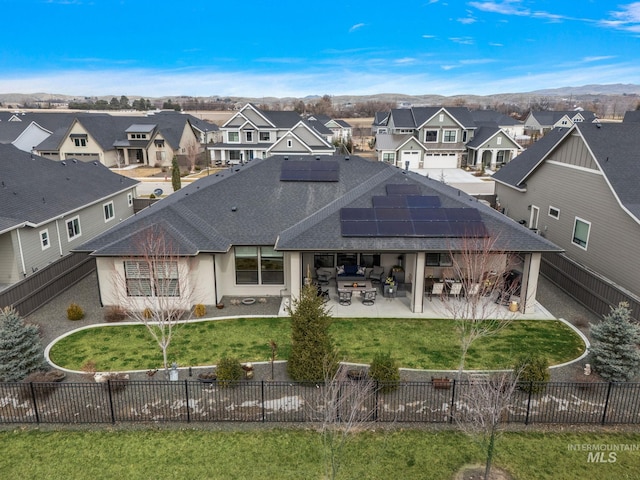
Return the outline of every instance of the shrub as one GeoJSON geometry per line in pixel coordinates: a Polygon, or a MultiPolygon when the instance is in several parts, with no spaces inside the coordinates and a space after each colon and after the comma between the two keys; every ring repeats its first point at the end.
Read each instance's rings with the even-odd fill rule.
{"type": "Polygon", "coordinates": [[[37,326],[26,323],[13,307],[0,308],[0,381],[12,382],[21,380],[29,374],[43,369],[44,365],[43,351],[37,326]]]}
{"type": "Polygon", "coordinates": [[[194,309],[194,313],[195,317],[200,318],[205,316],[206,314],[206,309],[205,305],[201,304],[197,304],[194,309]]]}
{"type": "Polygon", "coordinates": [[[399,369],[396,361],[391,357],[390,353],[379,353],[375,355],[369,370],[369,376],[381,384],[380,390],[384,393],[390,392],[398,388],[400,377],[399,369]]]}
{"type": "Polygon", "coordinates": [[[71,303],[67,309],[67,315],[68,319],[74,321],[81,320],[85,315],[84,311],[79,305],[75,303],[71,303]]]}
{"type": "Polygon", "coordinates": [[[242,378],[244,371],[241,365],[237,359],[225,357],[226,358],[221,359],[216,368],[216,373],[219,386],[226,388],[227,387],[235,387],[242,378]]]}
{"type": "Polygon", "coordinates": [[[547,358],[540,355],[531,354],[533,355],[522,355],[517,358],[514,367],[514,371],[519,373],[519,385],[521,390],[531,393],[537,393],[543,391],[546,387],[546,383],[550,380],[549,363],[547,358]]]}
{"type": "Polygon", "coordinates": [[[148,307],[144,309],[143,313],[143,317],[146,319],[151,319],[153,316],[153,311],[149,308],[148,307]]]}
{"type": "Polygon", "coordinates": [[[119,322],[125,319],[127,315],[125,309],[119,306],[110,306],[105,310],[104,319],[107,322],[119,322]]]}

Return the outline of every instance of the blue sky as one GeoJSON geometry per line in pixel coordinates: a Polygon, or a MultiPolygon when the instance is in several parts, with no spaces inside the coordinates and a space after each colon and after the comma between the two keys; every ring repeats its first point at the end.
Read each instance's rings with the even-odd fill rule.
{"type": "Polygon", "coordinates": [[[392,93],[415,94],[491,94],[590,84],[640,83],[640,3],[611,0],[509,0],[481,1],[428,0],[387,2],[351,0],[332,2],[276,0],[272,1],[160,0],[0,0],[4,26],[0,54],[0,93],[29,93],[42,92],[75,95],[121,95],[155,97],[168,95],[280,97],[291,96],[392,93]]]}

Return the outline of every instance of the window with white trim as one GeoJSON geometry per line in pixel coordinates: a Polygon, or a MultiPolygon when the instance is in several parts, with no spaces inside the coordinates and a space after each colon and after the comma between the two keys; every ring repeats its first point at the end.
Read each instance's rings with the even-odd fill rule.
{"type": "Polygon", "coordinates": [[[178,263],[175,261],[162,261],[132,260],[124,262],[126,286],[128,296],[166,296],[179,297],[180,293],[178,269],[178,263]]]}
{"type": "Polygon", "coordinates": [[[259,132],[259,140],[262,141],[266,141],[266,142],[270,141],[270,132],[259,132]]]}
{"type": "Polygon", "coordinates": [[[245,134],[246,142],[253,142],[253,131],[245,131],[245,134]]]}
{"type": "Polygon", "coordinates": [[[114,217],[114,206],[113,201],[112,201],[103,205],[104,217],[105,222],[107,222],[113,219],[114,217]]]}
{"type": "Polygon", "coordinates": [[[260,247],[246,246],[244,247],[235,247],[235,258],[236,284],[255,285],[261,284],[266,285],[284,285],[284,257],[283,252],[277,252],[271,247],[260,247]]]}
{"type": "Polygon", "coordinates": [[[133,194],[131,193],[127,193],[127,202],[129,207],[131,207],[133,204],[133,194]]]}
{"type": "Polygon", "coordinates": [[[425,130],[425,142],[437,142],[438,140],[438,130],[425,130]]]}
{"type": "Polygon", "coordinates": [[[497,138],[497,145],[501,145],[502,143],[502,138],[503,137],[499,136],[497,138]]]}
{"type": "Polygon", "coordinates": [[[77,147],[86,147],[87,145],[87,143],[86,138],[74,138],[74,145],[77,147]]]}
{"type": "Polygon", "coordinates": [[[448,143],[455,143],[457,140],[457,130],[444,130],[443,133],[443,142],[448,143]]]}
{"type": "Polygon", "coordinates": [[[287,148],[292,148],[293,144],[292,140],[290,139],[288,139],[287,142],[287,148]]]}
{"type": "Polygon", "coordinates": [[[232,143],[238,143],[239,141],[239,132],[228,132],[228,142],[232,143]]]}
{"type": "Polygon", "coordinates": [[[586,250],[587,249],[588,241],[590,230],[591,223],[577,217],[576,216],[574,224],[572,243],[586,250]]]}
{"type": "Polygon", "coordinates": [[[47,250],[50,246],[49,234],[48,229],[44,229],[39,232],[42,250],[47,250]]]}
{"type": "Polygon", "coordinates": [[[393,153],[383,153],[383,161],[389,163],[393,163],[395,160],[395,153],[391,152],[393,153]]]}
{"type": "Polygon", "coordinates": [[[548,216],[553,217],[551,218],[559,219],[560,211],[558,208],[551,206],[549,206],[548,212],[548,216]]]}
{"type": "Polygon", "coordinates": [[[66,221],[67,235],[69,241],[81,235],[81,230],[80,225],[79,216],[78,216],[66,221]]]}

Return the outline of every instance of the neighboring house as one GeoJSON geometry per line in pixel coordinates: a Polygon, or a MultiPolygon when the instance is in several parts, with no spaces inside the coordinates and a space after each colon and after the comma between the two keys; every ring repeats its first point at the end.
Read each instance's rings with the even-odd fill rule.
{"type": "Polygon", "coordinates": [[[475,123],[478,125],[486,124],[499,127],[508,135],[513,139],[517,141],[524,135],[524,123],[509,116],[493,110],[470,110],[470,113],[475,123]]]}
{"type": "Polygon", "coordinates": [[[88,162],[97,161],[109,167],[135,164],[168,166],[174,156],[185,155],[193,145],[202,152],[201,141],[216,142],[219,127],[186,114],[171,111],[150,112],[145,116],[131,116],[111,115],[104,113],[33,113],[15,114],[5,122],[0,122],[0,143],[12,143],[22,150],[35,153],[46,158],[57,160],[73,158],[88,162]]]}
{"type": "Polygon", "coordinates": [[[344,265],[365,267],[367,276],[373,266],[382,266],[385,273],[400,262],[404,267],[410,301],[397,306],[422,313],[425,299],[425,277],[443,275],[451,262],[450,254],[469,237],[494,237],[495,262],[505,265],[515,253],[523,258],[521,308],[527,312],[533,311],[541,253],[561,251],[555,245],[471,197],[437,181],[378,162],[372,162],[356,156],[286,156],[278,155],[199,179],[120,224],[112,230],[76,248],[96,257],[101,300],[104,305],[117,305],[134,296],[152,298],[159,295],[153,290],[152,271],[145,268],[138,248],[140,239],[159,232],[181,257],[170,264],[176,291],[193,292],[193,296],[179,299],[186,309],[197,303],[213,306],[223,297],[286,296],[298,297],[308,272],[324,267],[336,274],[336,267],[344,265]],[[127,279],[141,288],[132,293],[113,279],[117,277],[127,279]]]}
{"type": "MultiPolygon", "coordinates": [[[[465,107],[415,107],[408,109],[393,109],[385,119],[376,114],[376,149],[379,161],[386,162],[408,170],[435,169],[447,169],[465,167],[478,169],[482,166],[496,168],[509,161],[519,153],[522,149],[510,134],[489,118],[476,122],[471,112],[465,107]]],[[[501,119],[495,111],[491,118],[501,119]]]]}
{"type": "Polygon", "coordinates": [[[524,128],[526,132],[537,134],[544,134],[548,131],[556,127],[567,128],[571,126],[575,123],[591,123],[599,121],[594,112],[582,110],[575,110],[571,111],[531,111],[524,122],[524,128]]]}
{"type": "Polygon", "coordinates": [[[640,164],[637,157],[640,146],[640,123],[609,124],[578,123],[568,128],[557,128],[552,130],[517,158],[494,175],[498,200],[508,216],[534,230],[566,250],[566,256],[607,278],[635,295],[640,297],[640,256],[637,251],[640,239],[640,164]]]}
{"type": "Polygon", "coordinates": [[[372,124],[371,133],[374,136],[379,133],[384,134],[388,133],[387,122],[390,112],[376,112],[374,115],[374,119],[372,124]]]}
{"type": "Polygon", "coordinates": [[[330,142],[334,142],[338,141],[345,142],[353,136],[352,126],[346,121],[338,119],[334,119],[326,115],[316,114],[308,116],[307,120],[311,122],[318,122],[331,131],[331,137],[327,140],[330,142]]]}
{"type": "Polygon", "coordinates": [[[15,283],[69,253],[71,249],[105,231],[133,214],[133,202],[137,181],[113,173],[99,163],[86,163],[73,160],[57,162],[24,152],[11,145],[0,145],[0,287],[15,283]]]}
{"type": "Polygon", "coordinates": [[[640,110],[636,110],[632,111],[626,111],[623,119],[623,123],[639,123],[640,121],[640,110]]]}
{"type": "Polygon", "coordinates": [[[264,111],[249,103],[244,106],[221,127],[222,140],[218,143],[208,146],[211,162],[215,164],[241,164],[256,158],[265,158],[276,154],[290,155],[329,155],[334,153],[335,149],[330,140],[332,132],[320,122],[311,122],[304,120],[294,111],[264,111]]]}

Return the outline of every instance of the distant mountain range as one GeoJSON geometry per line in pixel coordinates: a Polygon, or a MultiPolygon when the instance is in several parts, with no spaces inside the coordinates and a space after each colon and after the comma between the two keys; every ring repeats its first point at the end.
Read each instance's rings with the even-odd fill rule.
{"type": "MultiPolygon", "coordinates": [[[[485,96],[473,95],[463,95],[447,96],[426,94],[422,95],[410,95],[398,93],[383,93],[372,95],[346,95],[332,96],[334,103],[343,104],[373,101],[395,102],[399,104],[405,103],[412,105],[435,105],[459,100],[469,103],[476,103],[482,105],[490,105],[496,102],[523,104],[544,97],[553,97],[577,101],[592,101],[602,96],[616,96],[633,97],[640,96],[640,84],[594,84],[574,87],[570,86],[525,92],[499,93],[485,96]]],[[[16,93],[0,93],[0,102],[4,106],[22,106],[26,104],[40,104],[48,102],[62,102],[92,100],[110,100],[114,97],[120,98],[121,94],[108,95],[96,97],[79,95],[75,96],[46,93],[34,93],[30,94],[16,93]]],[[[298,100],[309,101],[319,99],[322,95],[314,95],[301,98],[286,97],[282,98],[270,97],[259,98],[218,96],[198,97],[184,96],[151,97],[141,96],[152,101],[165,101],[170,99],[174,101],[196,98],[202,101],[210,101],[218,99],[223,99],[240,103],[253,102],[261,104],[273,104],[278,103],[285,105],[298,100]]],[[[127,97],[131,101],[142,97],[135,95],[127,97]]]]}

